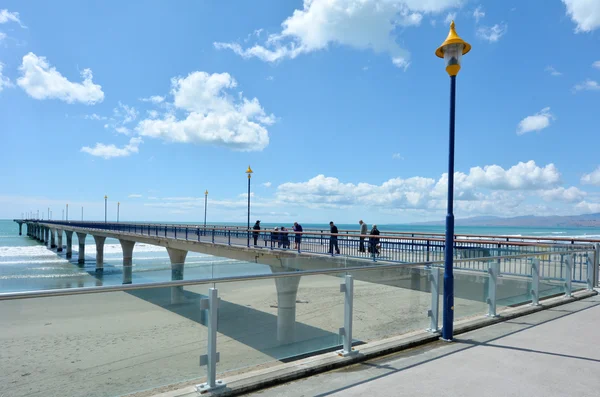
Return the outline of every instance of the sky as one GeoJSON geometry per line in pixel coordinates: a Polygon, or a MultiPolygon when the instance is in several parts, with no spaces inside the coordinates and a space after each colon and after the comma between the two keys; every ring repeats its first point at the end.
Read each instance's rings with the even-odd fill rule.
{"type": "Polygon", "coordinates": [[[455,215],[459,218],[474,216],[564,215],[600,212],[600,50],[600,0],[516,0],[494,1],[449,0],[159,1],[146,0],[87,2],[64,0],[37,2],[5,0],[0,5],[0,218],[16,218],[29,211],[60,220],[68,203],[71,218],[95,220],[104,219],[104,198],[107,194],[108,220],[114,220],[120,202],[120,221],[160,221],[203,222],[206,189],[208,193],[207,222],[247,222],[247,167],[251,165],[251,221],[322,223],[330,221],[390,224],[445,219],[448,166],[449,80],[443,61],[433,54],[446,37],[452,19],[460,36],[472,46],[457,77],[455,178],[455,215]]]}

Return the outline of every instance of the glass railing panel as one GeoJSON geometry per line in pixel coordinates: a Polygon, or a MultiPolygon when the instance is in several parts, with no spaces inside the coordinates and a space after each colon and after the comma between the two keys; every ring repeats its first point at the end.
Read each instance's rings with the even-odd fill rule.
{"type": "Polygon", "coordinates": [[[219,373],[266,364],[298,359],[309,355],[336,349],[342,345],[338,329],[343,326],[344,306],[344,294],[340,292],[340,284],[342,280],[338,274],[331,275],[295,276],[216,284],[221,299],[219,311],[218,334],[217,342],[220,359],[217,369],[219,373]]]}
{"type": "Polygon", "coordinates": [[[110,396],[121,395],[202,377],[204,373],[199,366],[199,357],[206,350],[206,331],[199,308],[199,299],[206,294],[207,286],[196,286],[189,289],[155,288],[124,292],[116,292],[0,301],[0,315],[2,319],[0,375],[1,394],[13,396],[35,395],[46,396],[110,396]]]}
{"type": "MultiPolygon", "coordinates": [[[[473,264],[474,269],[470,269],[463,263],[454,263],[461,268],[454,270],[454,320],[457,321],[476,316],[481,316],[487,314],[488,310],[487,300],[489,291],[489,275],[486,268],[489,261],[469,261],[468,264],[473,264]],[[480,270],[485,265],[486,270],[480,270]]],[[[443,296],[444,291],[443,270],[442,266],[440,278],[440,294],[443,296]]],[[[443,298],[440,298],[440,319],[442,319],[443,303],[443,298]]]]}

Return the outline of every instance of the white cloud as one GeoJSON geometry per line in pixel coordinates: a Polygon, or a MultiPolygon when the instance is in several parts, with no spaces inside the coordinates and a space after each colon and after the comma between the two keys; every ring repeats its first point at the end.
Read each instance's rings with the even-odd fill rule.
{"type": "Polygon", "coordinates": [[[409,65],[409,52],[398,45],[395,35],[398,27],[419,26],[424,14],[437,13],[462,5],[462,0],[377,0],[373,1],[357,0],[305,0],[302,9],[296,9],[281,25],[281,32],[269,35],[264,43],[245,48],[237,43],[214,42],[216,49],[228,49],[245,58],[255,57],[267,62],[274,62],[285,59],[293,59],[302,54],[323,50],[333,45],[349,46],[361,50],[370,50],[376,53],[387,53],[396,67],[405,68],[409,65]]]}
{"type": "Polygon", "coordinates": [[[273,185],[272,184],[271,182],[266,182],[261,185],[268,188],[269,188],[273,185]]]}
{"type": "Polygon", "coordinates": [[[480,19],[483,19],[481,18],[485,17],[485,13],[480,5],[474,10],[473,15],[474,19],[475,17],[476,23],[479,23],[480,19]]]}
{"type": "Polygon", "coordinates": [[[122,134],[127,135],[131,132],[130,131],[127,127],[121,126],[119,126],[115,128],[115,130],[116,132],[122,134]]]}
{"type": "Polygon", "coordinates": [[[588,184],[593,185],[600,186],[600,165],[597,169],[592,172],[588,174],[584,174],[581,179],[581,183],[584,184],[588,184]]]}
{"type": "Polygon", "coordinates": [[[582,201],[575,206],[575,209],[582,213],[596,213],[600,212],[600,203],[595,203],[584,201],[582,201]]]}
{"type": "Polygon", "coordinates": [[[600,90],[600,84],[596,81],[589,79],[587,79],[587,80],[574,86],[574,91],[593,91],[600,90]]]}
{"type": "MultiPolygon", "coordinates": [[[[440,210],[445,209],[447,189],[447,174],[443,174],[437,181],[431,178],[415,177],[405,179],[393,178],[380,185],[365,183],[344,183],[336,178],[319,175],[305,182],[295,183],[288,182],[277,187],[276,199],[282,203],[302,205],[311,208],[344,208],[355,205],[402,209],[417,209],[440,210]]],[[[459,202],[471,202],[459,204],[464,211],[471,210],[484,211],[488,209],[511,208],[520,205],[528,195],[536,196],[543,193],[550,198],[566,200],[577,196],[579,191],[570,188],[554,192],[560,182],[560,175],[553,163],[542,167],[537,166],[533,160],[525,163],[521,162],[506,170],[497,165],[471,168],[468,174],[455,172],[455,199],[459,202]],[[553,193],[545,193],[549,188],[553,193]],[[498,207],[499,201],[503,205],[498,207]]]]}
{"type": "Polygon", "coordinates": [[[598,61],[593,62],[592,66],[593,68],[600,69],[600,60],[598,61]]]}
{"type": "Polygon", "coordinates": [[[114,144],[105,145],[107,144],[97,143],[93,148],[87,147],[82,147],[80,152],[84,152],[94,156],[101,157],[105,159],[109,159],[115,157],[125,157],[130,155],[134,153],[138,153],[139,149],[139,145],[143,142],[141,138],[135,137],[131,138],[128,144],[121,148],[116,147],[114,144]]]}
{"type": "Polygon", "coordinates": [[[449,25],[452,21],[456,19],[456,12],[451,12],[446,15],[445,20],[444,19],[445,24],[449,25]]]}
{"type": "Polygon", "coordinates": [[[479,38],[486,40],[490,42],[497,42],[507,31],[507,27],[508,27],[506,23],[502,23],[500,24],[496,24],[490,27],[486,26],[482,26],[478,28],[476,33],[479,38]]]}
{"type": "Polygon", "coordinates": [[[275,80],[274,79],[274,77],[270,75],[271,76],[267,76],[266,79],[266,80],[271,81],[275,80]]]}
{"type": "Polygon", "coordinates": [[[140,194],[132,194],[128,195],[128,198],[140,198],[143,196],[140,194]]]}
{"type": "Polygon", "coordinates": [[[6,87],[12,87],[13,85],[8,77],[4,76],[2,73],[4,65],[4,64],[0,62],[0,92],[6,87]]]}
{"type": "Polygon", "coordinates": [[[1,42],[8,36],[5,33],[1,32],[0,33],[0,42],[1,42]]]}
{"type": "Polygon", "coordinates": [[[165,97],[163,96],[154,95],[146,98],[141,98],[140,100],[144,102],[150,102],[155,104],[159,104],[165,101],[165,97]]]}
{"type": "Polygon", "coordinates": [[[0,24],[3,24],[9,22],[14,22],[18,23],[21,27],[25,28],[26,26],[23,25],[20,19],[19,13],[17,12],[10,12],[6,9],[2,9],[1,11],[0,9],[0,24]]]}
{"type": "Polygon", "coordinates": [[[239,93],[236,98],[226,92],[238,86],[236,80],[227,73],[218,73],[210,74],[198,71],[190,74],[186,77],[173,78],[171,94],[174,98],[174,108],[187,112],[185,119],[178,119],[172,112],[159,119],[146,119],[141,121],[135,129],[140,135],[158,138],[173,142],[207,144],[219,145],[242,151],[259,151],[265,148],[269,143],[269,136],[266,127],[274,123],[275,119],[273,115],[267,115],[257,98],[248,99],[239,93]]]}
{"type": "Polygon", "coordinates": [[[159,114],[158,111],[154,110],[148,110],[147,112],[149,117],[152,119],[153,119],[157,118],[159,114]]]}
{"type": "Polygon", "coordinates": [[[55,68],[50,66],[45,57],[39,57],[31,52],[23,57],[22,65],[18,68],[21,72],[22,76],[17,80],[17,84],[30,96],[38,100],[49,99],[58,99],[68,103],[81,102],[89,105],[104,101],[104,94],[100,85],[94,84],[92,80],[92,73],[91,69],[84,69],[81,73],[83,80],[81,83],[74,83],[70,81],[63,76],[55,68]]]}
{"type": "Polygon", "coordinates": [[[567,14],[571,17],[572,21],[577,25],[575,31],[576,33],[585,32],[590,32],[600,27],[600,1],[596,0],[562,0],[566,7],[567,14]]]}
{"type": "Polygon", "coordinates": [[[400,153],[395,153],[392,155],[392,159],[404,160],[403,155],[402,157],[400,153]]]}
{"type": "Polygon", "coordinates": [[[548,66],[544,69],[553,76],[558,76],[562,75],[562,73],[558,71],[552,66],[548,66]]]}
{"type": "Polygon", "coordinates": [[[546,201],[561,201],[570,203],[582,201],[587,194],[579,189],[575,187],[563,188],[565,187],[557,187],[557,188],[544,191],[540,191],[540,196],[546,201]]]}
{"type": "Polygon", "coordinates": [[[94,113],[90,114],[92,115],[84,115],[84,119],[95,120],[107,120],[107,117],[103,116],[99,116],[98,114],[94,113]]]}
{"type": "Polygon", "coordinates": [[[539,112],[532,116],[528,116],[519,122],[517,130],[517,135],[522,135],[528,132],[535,131],[539,131],[546,128],[550,125],[550,121],[554,119],[554,116],[550,112],[550,108],[546,107],[539,112]]]}
{"type": "Polygon", "coordinates": [[[119,101],[118,103],[118,107],[113,109],[113,113],[115,117],[122,120],[122,124],[126,124],[136,120],[138,116],[138,111],[134,107],[130,106],[124,104],[119,101]]]}

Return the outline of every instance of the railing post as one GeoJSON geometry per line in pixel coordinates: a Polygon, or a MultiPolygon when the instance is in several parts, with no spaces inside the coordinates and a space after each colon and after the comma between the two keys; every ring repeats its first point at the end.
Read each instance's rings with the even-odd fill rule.
{"type": "Polygon", "coordinates": [[[188,240],[188,227],[186,227],[185,230],[185,239],[188,240]]]}
{"type": "Polygon", "coordinates": [[[489,264],[489,270],[488,268],[489,276],[488,297],[487,301],[488,305],[488,317],[496,317],[496,300],[497,282],[499,273],[500,265],[500,260],[498,259],[489,264]]]}
{"type": "Polygon", "coordinates": [[[438,325],[439,323],[439,282],[440,268],[429,265],[430,274],[429,277],[430,281],[431,297],[431,308],[428,312],[428,317],[430,317],[430,327],[426,330],[433,333],[439,331],[438,325]]]}
{"type": "Polygon", "coordinates": [[[535,257],[532,261],[532,269],[531,267],[532,275],[532,287],[531,291],[532,299],[532,306],[539,306],[539,285],[540,263],[540,259],[535,257]]]}
{"type": "Polygon", "coordinates": [[[595,252],[592,253],[591,257],[590,259],[590,254],[589,252],[584,256],[586,257],[587,267],[586,266],[587,272],[586,278],[587,284],[587,290],[589,291],[593,290],[594,286],[593,280],[594,274],[594,270],[593,265],[595,262],[595,252]]]}
{"type": "Polygon", "coordinates": [[[565,291],[565,297],[571,297],[572,295],[572,271],[575,258],[575,254],[570,254],[572,255],[567,255],[566,260],[565,291]]]}
{"type": "Polygon", "coordinates": [[[231,229],[229,229],[228,232],[228,245],[231,245],[231,229]]]}
{"type": "Polygon", "coordinates": [[[596,243],[595,246],[594,254],[593,267],[593,285],[594,287],[598,287],[599,274],[598,274],[600,262],[600,243],[596,243]]]}
{"type": "Polygon", "coordinates": [[[164,233],[164,237],[167,237],[167,226],[165,226],[164,233]]]}
{"type": "Polygon", "coordinates": [[[174,237],[176,240],[177,236],[177,226],[175,226],[174,229],[174,237]]]}
{"type": "Polygon", "coordinates": [[[213,227],[212,232],[212,242],[214,245],[215,241],[215,230],[213,227]]]}
{"type": "Polygon", "coordinates": [[[353,306],[353,277],[350,275],[346,275],[344,283],[340,284],[340,292],[345,293],[344,316],[344,326],[338,330],[343,339],[343,349],[338,351],[337,354],[344,357],[358,353],[358,351],[352,349],[352,328],[353,306]]]}
{"type": "Polygon", "coordinates": [[[220,354],[216,351],[217,347],[217,324],[219,301],[217,288],[210,288],[208,298],[200,299],[200,310],[208,310],[207,332],[208,330],[207,345],[207,354],[200,356],[200,366],[207,365],[207,382],[195,386],[198,392],[203,393],[224,387],[225,383],[220,380],[216,380],[216,365],[220,358],[220,354]]]}

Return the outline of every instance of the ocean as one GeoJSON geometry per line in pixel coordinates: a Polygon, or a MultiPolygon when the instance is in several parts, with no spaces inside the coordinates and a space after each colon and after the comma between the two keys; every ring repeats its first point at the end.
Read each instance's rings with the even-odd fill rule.
{"type": "MultiPolygon", "coordinates": [[[[118,240],[108,238],[105,243],[104,256],[104,272],[95,273],[95,245],[92,235],[86,237],[86,262],[84,266],[77,265],[78,239],[73,234],[73,258],[66,259],[65,252],[57,253],[25,235],[25,227],[23,227],[23,236],[18,236],[18,225],[11,220],[0,220],[0,292],[10,292],[111,285],[120,285],[122,281],[122,251],[118,240]]],[[[190,252],[186,258],[184,275],[185,279],[194,279],[271,273],[271,269],[264,265],[190,252]]],[[[165,248],[140,243],[136,243],[133,255],[133,283],[145,283],[171,281],[171,270],[170,261],[165,248]]],[[[456,234],[511,235],[515,236],[558,237],[577,237],[600,238],[600,228],[528,228],[494,227],[466,227],[456,226],[456,234]]],[[[392,231],[438,233],[444,233],[444,226],[402,225],[379,225],[380,231],[392,231]]],[[[303,224],[304,229],[319,229],[328,231],[328,224],[303,224]]],[[[356,224],[338,224],[339,230],[358,229],[356,224]]],[[[272,224],[264,223],[262,228],[269,229],[278,226],[292,227],[287,224],[272,224]]]]}

